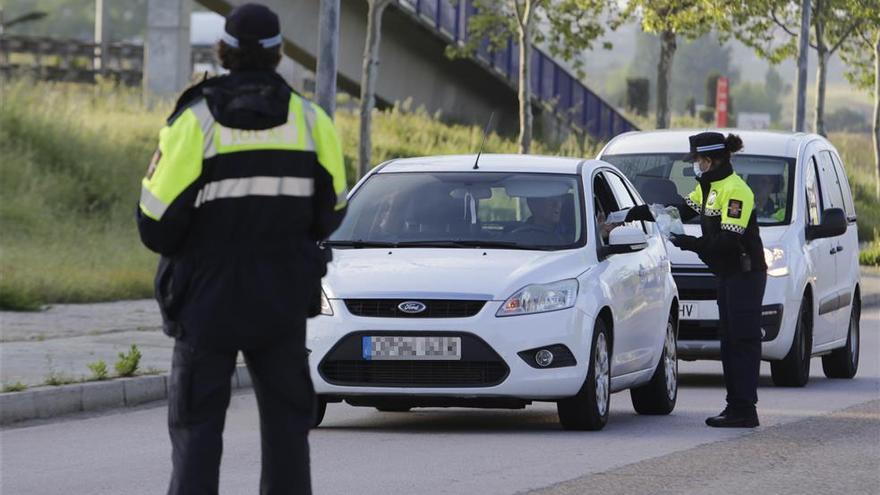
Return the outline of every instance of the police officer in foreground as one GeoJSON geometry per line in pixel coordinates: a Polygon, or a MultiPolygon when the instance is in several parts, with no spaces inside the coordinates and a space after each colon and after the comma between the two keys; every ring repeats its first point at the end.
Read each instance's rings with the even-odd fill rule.
{"type": "Polygon", "coordinates": [[[231,74],[206,80],[184,92],[159,136],[159,146],[144,180],[137,218],[141,239],[148,248],[162,255],[156,279],[156,293],[167,333],[176,339],[170,376],[168,421],[172,446],[173,471],[168,494],[217,494],[225,417],[238,351],[244,354],[259,405],[262,446],[261,494],[311,493],[307,433],[313,423],[315,397],[307,363],[305,338],[306,316],[316,314],[326,262],[316,243],[328,237],[340,224],[346,207],[346,185],[341,148],[332,121],[318,106],[295,93],[274,70],[282,57],[278,15],[262,5],[244,4],[230,12],[218,50],[219,60],[231,74]]]}
{"type": "MultiPolygon", "coordinates": [[[[678,248],[695,252],[717,277],[719,282],[717,300],[719,311],[721,357],[727,394],[727,406],[720,415],[706,419],[706,424],[713,427],[758,427],[759,422],[756,410],[758,381],[761,357],[761,316],[767,269],[754,208],[754,194],[747,184],[733,170],[730,159],[731,154],[741,150],[743,145],[740,137],[730,134],[726,136],[716,132],[705,132],[689,137],[690,148],[697,185],[679,208],[683,221],[699,215],[702,231],[702,237],[683,235],[674,236],[669,240],[678,248]]],[[[626,220],[652,220],[651,215],[646,205],[631,209],[626,220]]]]}

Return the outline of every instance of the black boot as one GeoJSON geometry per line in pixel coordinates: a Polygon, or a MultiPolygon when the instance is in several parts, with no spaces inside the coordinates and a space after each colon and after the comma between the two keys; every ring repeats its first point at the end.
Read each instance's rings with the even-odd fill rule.
{"type": "Polygon", "coordinates": [[[750,411],[746,412],[740,411],[734,411],[726,409],[721,415],[706,419],[706,424],[711,427],[728,428],[753,428],[760,425],[756,411],[750,411]]]}
{"type": "Polygon", "coordinates": [[[710,426],[710,422],[713,422],[718,421],[724,418],[728,415],[729,411],[729,407],[725,407],[725,409],[720,413],[716,416],[707,418],[706,420],[706,424],[710,426]]]}

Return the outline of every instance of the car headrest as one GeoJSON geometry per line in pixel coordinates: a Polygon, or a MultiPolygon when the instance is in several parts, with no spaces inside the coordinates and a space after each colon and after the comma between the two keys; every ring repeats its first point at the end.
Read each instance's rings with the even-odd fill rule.
{"type": "Polygon", "coordinates": [[[782,189],[782,176],[775,174],[749,174],[746,181],[750,188],[754,189],[758,186],[760,182],[769,179],[772,181],[772,186],[771,193],[779,193],[782,189]]]}

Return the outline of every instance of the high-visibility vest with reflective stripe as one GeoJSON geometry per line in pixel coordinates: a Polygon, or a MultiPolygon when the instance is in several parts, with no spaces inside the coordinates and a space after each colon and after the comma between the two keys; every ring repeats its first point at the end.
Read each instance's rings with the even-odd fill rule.
{"type": "MultiPolygon", "coordinates": [[[[336,199],[335,209],[345,208],[347,191],[342,151],[332,122],[326,114],[312,102],[291,94],[287,122],[279,126],[261,130],[236,129],[223,126],[212,115],[205,100],[201,99],[178,115],[170,124],[161,130],[159,142],[159,164],[152,176],[143,178],[140,208],[144,215],[154,220],[161,220],[169,206],[186,190],[202,177],[204,162],[223,155],[270,150],[316,153],[318,163],[330,174],[336,199]]],[[[308,197],[314,193],[314,178],[290,176],[228,178],[201,184],[193,207],[198,208],[211,201],[252,196],[289,196],[308,197]]]]}

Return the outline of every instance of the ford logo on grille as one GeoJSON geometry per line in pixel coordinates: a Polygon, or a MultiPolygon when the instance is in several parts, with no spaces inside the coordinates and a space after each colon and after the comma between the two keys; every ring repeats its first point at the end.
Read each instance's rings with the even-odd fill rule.
{"type": "Polygon", "coordinates": [[[398,307],[399,310],[405,313],[412,314],[416,314],[424,312],[427,308],[426,304],[416,301],[407,301],[399,304],[398,307]]]}

